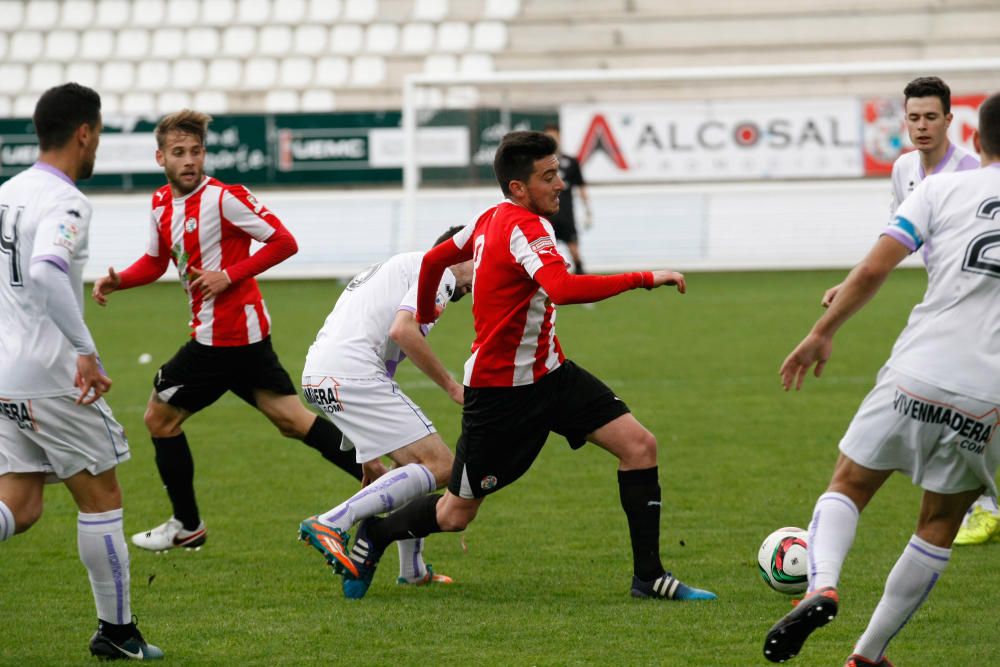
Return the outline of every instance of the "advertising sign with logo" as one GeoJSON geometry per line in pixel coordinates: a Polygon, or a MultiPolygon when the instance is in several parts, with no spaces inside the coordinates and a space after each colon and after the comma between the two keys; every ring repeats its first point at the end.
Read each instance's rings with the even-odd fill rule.
{"type": "MultiPolygon", "coordinates": [[[[903,153],[914,149],[907,130],[904,106],[902,96],[870,98],[863,100],[864,138],[864,158],[865,174],[869,176],[889,175],[894,161],[903,153]]],[[[949,140],[975,153],[972,143],[972,134],[978,126],[978,108],[987,96],[981,95],[952,96],[951,103],[952,122],[948,134],[949,140]]]]}
{"type": "Polygon", "coordinates": [[[737,100],[733,101],[566,105],[560,113],[564,151],[577,156],[589,182],[643,182],[793,178],[857,177],[863,175],[860,108],[855,98],[737,100]]]}

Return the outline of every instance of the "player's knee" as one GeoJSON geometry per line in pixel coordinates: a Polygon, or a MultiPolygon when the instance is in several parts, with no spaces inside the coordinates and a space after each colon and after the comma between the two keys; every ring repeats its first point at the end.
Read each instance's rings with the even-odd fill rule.
{"type": "Polygon", "coordinates": [[[449,532],[455,532],[464,530],[472,521],[476,517],[478,506],[468,507],[449,504],[442,507],[439,502],[437,517],[438,524],[442,531],[449,532]]]}
{"type": "Polygon", "coordinates": [[[654,435],[646,429],[637,429],[630,443],[621,456],[622,463],[629,469],[640,469],[649,468],[657,465],[657,450],[658,444],[654,435]]]}
{"type": "Polygon", "coordinates": [[[153,438],[160,438],[171,437],[180,434],[180,426],[183,421],[183,419],[165,410],[157,404],[150,403],[147,408],[144,414],[144,422],[148,431],[153,438]]]}
{"type": "Polygon", "coordinates": [[[20,507],[14,512],[15,534],[20,534],[25,532],[29,529],[41,518],[43,511],[43,505],[40,500],[36,502],[30,502],[20,507]]]}

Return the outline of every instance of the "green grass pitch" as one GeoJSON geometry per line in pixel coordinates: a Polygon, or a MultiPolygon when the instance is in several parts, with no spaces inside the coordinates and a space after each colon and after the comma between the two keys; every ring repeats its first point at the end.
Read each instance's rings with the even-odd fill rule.
{"type": "MultiPolygon", "coordinates": [[[[764,536],[783,525],[805,526],[832,469],[838,441],[926,284],[923,271],[901,271],[891,278],[875,301],[841,331],[823,379],[809,378],[803,392],[784,394],[776,376],[779,364],[820,313],[819,297],[843,272],[691,274],[685,297],[666,289],[632,292],[590,308],[561,307],[557,327],[567,354],[611,385],[659,440],[664,564],[689,583],[713,589],[721,598],[715,603],[660,603],[629,598],[630,562],[626,523],[618,502],[614,459],[593,446],[574,452],[554,436],[531,471],[515,485],[490,499],[465,535],[436,535],[427,541],[428,560],[458,581],[453,587],[413,589],[396,586],[396,551],[388,551],[367,599],[347,602],[318,554],[295,540],[299,520],[336,504],[355,490],[355,483],[300,443],[282,438],[262,416],[229,395],[185,425],[196,461],[196,484],[210,539],[201,551],[154,554],[131,548],[132,601],[145,635],[176,665],[440,665],[472,662],[501,665],[694,665],[728,667],[766,664],[761,655],[763,635],[774,620],[790,609],[789,599],[768,589],[756,571],[755,553],[764,536]]],[[[0,665],[86,664],[94,612],[84,569],[76,556],[75,508],[63,486],[47,487],[45,516],[32,530],[0,546],[0,665]]],[[[107,310],[88,303],[87,316],[115,386],[107,398],[131,438],[132,460],[119,468],[129,535],[164,521],[170,513],[141,419],[154,371],[186,340],[186,303],[176,283],[114,294],[107,310]],[[152,354],[153,364],[139,365],[141,353],[152,354]]],[[[1000,545],[960,549],[929,601],[891,646],[890,657],[898,664],[997,665],[989,640],[1000,593],[986,573],[996,571],[1000,545]]],[[[880,595],[883,580],[913,530],[920,491],[896,475],[866,511],[841,581],[842,609],[837,621],[815,634],[794,663],[805,667],[842,665],[880,595]]],[[[263,283],[274,326],[275,347],[296,382],[306,351],[341,289],[336,281],[263,283]]],[[[404,363],[397,378],[453,446],[458,434],[460,410],[414,368],[404,363]]],[[[471,339],[469,303],[451,306],[429,339],[452,372],[459,376],[471,339]]]]}

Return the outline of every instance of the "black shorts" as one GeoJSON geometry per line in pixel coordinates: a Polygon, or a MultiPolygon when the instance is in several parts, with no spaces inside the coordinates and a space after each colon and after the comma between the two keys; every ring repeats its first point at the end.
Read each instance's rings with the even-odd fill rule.
{"type": "Polygon", "coordinates": [[[260,342],[243,346],[225,347],[207,346],[192,340],[183,345],[174,356],[159,369],[153,381],[155,392],[167,403],[193,413],[197,412],[213,403],[227,391],[231,391],[248,403],[255,406],[254,389],[264,389],[280,395],[296,395],[297,391],[274,351],[269,337],[260,342]]]}
{"type": "Polygon", "coordinates": [[[572,219],[568,221],[553,221],[552,224],[556,239],[568,243],[573,243],[578,241],[578,234],[575,223],[572,219]]]}
{"type": "Polygon", "coordinates": [[[514,387],[465,388],[462,429],[456,448],[456,456],[449,486],[450,493],[465,498],[479,498],[494,492],[515,481],[527,471],[540,452],[551,431],[565,437],[572,448],[577,449],[585,444],[587,435],[630,411],[625,403],[599,379],[569,360],[534,384],[514,387]]]}

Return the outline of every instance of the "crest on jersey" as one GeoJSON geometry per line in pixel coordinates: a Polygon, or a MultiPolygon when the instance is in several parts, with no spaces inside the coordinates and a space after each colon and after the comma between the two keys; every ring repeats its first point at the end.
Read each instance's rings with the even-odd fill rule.
{"type": "Polygon", "coordinates": [[[550,236],[543,236],[536,239],[529,244],[530,249],[534,252],[540,254],[545,248],[554,248],[555,244],[550,236]]]}
{"type": "Polygon", "coordinates": [[[185,220],[184,228],[187,233],[193,233],[197,228],[198,223],[197,219],[193,217],[190,217],[185,220]]]}

